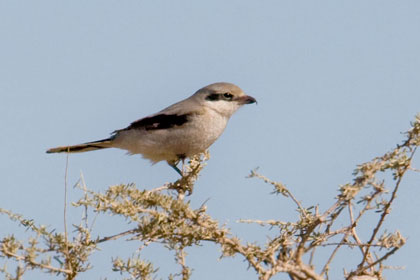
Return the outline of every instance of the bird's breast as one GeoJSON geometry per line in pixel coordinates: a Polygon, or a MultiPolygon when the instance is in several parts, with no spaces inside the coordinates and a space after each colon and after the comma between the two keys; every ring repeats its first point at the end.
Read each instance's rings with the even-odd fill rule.
{"type": "Polygon", "coordinates": [[[218,139],[223,132],[227,124],[228,119],[221,115],[216,112],[210,110],[204,113],[192,115],[190,121],[185,127],[185,133],[182,138],[190,138],[184,140],[191,149],[190,155],[205,151],[211,145],[218,139]]]}

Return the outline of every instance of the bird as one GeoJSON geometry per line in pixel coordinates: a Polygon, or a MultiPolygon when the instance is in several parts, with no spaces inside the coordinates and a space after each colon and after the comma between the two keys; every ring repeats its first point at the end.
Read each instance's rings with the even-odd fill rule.
{"type": "Polygon", "coordinates": [[[135,121],[125,128],[113,131],[109,138],[70,146],[63,146],[47,149],[46,153],[77,153],[110,148],[116,148],[127,150],[129,154],[140,154],[154,164],[161,161],[166,161],[182,178],[183,174],[177,166],[180,161],[205,151],[219,138],[225,129],[230,118],[239,108],[246,104],[257,103],[255,98],[245,94],[241,88],[234,84],[225,82],[218,82],[206,86],[198,90],[191,96],[156,113],[135,121]]]}

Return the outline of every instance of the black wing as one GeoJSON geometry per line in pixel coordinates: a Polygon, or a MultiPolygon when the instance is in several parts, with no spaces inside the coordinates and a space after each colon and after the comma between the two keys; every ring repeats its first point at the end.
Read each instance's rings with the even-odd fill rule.
{"type": "Polygon", "coordinates": [[[167,129],[182,125],[188,122],[188,118],[190,114],[177,115],[175,114],[171,115],[163,114],[143,118],[132,123],[126,128],[121,130],[141,129],[150,130],[167,129]]]}

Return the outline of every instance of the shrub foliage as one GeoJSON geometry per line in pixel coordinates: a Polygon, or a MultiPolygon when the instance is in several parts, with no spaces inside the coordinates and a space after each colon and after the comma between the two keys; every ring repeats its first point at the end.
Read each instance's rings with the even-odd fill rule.
{"type": "MultiPolygon", "coordinates": [[[[360,260],[352,270],[344,272],[344,279],[383,279],[384,261],[405,245],[405,239],[399,231],[390,233],[383,227],[404,177],[408,171],[420,171],[410,166],[420,141],[420,114],[412,124],[404,142],[389,152],[356,167],[353,182],[341,185],[333,204],[328,206],[304,206],[294,194],[282,183],[273,181],[254,171],[248,176],[261,179],[273,187],[273,192],[293,201],[299,214],[297,220],[286,221],[276,220],[241,220],[245,223],[254,223],[276,229],[276,236],[272,237],[262,246],[239,239],[234,233],[209,215],[205,205],[193,210],[189,203],[194,184],[208,156],[204,154],[191,159],[184,169],[185,175],[177,181],[151,190],[140,190],[133,184],[112,186],[103,192],[90,191],[81,181],[82,197],[71,206],[83,208],[85,214],[78,225],[73,225],[75,231],[59,233],[13,212],[0,208],[0,212],[25,228],[28,236],[26,240],[18,240],[13,233],[0,239],[0,258],[3,262],[0,271],[7,279],[21,279],[29,270],[41,270],[65,279],[76,279],[91,268],[89,259],[93,253],[99,250],[102,243],[118,239],[140,240],[142,247],[137,252],[152,243],[160,243],[175,254],[179,270],[168,276],[169,279],[189,279],[193,270],[187,265],[186,248],[200,245],[204,240],[220,247],[223,257],[242,257],[256,273],[259,280],[267,280],[280,273],[287,274],[290,279],[329,279],[329,271],[340,251],[357,249],[360,260]],[[131,228],[108,236],[92,236],[92,223],[88,222],[88,213],[99,215],[111,215],[119,217],[131,228]],[[376,219],[369,229],[361,228],[360,221],[369,214],[376,219]],[[319,250],[328,251],[328,257],[322,262],[317,259],[319,250]],[[363,239],[359,233],[363,230],[372,233],[363,239]],[[14,263],[12,271],[6,264],[14,263]]],[[[116,255],[112,262],[112,270],[119,272],[127,279],[156,279],[158,270],[153,264],[134,253],[131,258],[123,259],[116,255]]]]}

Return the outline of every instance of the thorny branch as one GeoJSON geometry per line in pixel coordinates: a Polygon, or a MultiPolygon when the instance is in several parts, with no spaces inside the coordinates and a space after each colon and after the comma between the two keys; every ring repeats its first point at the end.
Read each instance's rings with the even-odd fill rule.
{"type": "Polygon", "coordinates": [[[354,252],[351,248],[356,248],[361,261],[357,267],[344,274],[345,279],[351,280],[366,277],[373,279],[383,279],[384,261],[399,250],[405,243],[404,237],[397,231],[391,234],[384,228],[384,222],[389,214],[406,171],[419,171],[410,165],[420,143],[420,114],[407,133],[407,140],[388,153],[358,166],[354,173],[354,181],[341,185],[335,202],[322,213],[320,205],[307,207],[283,184],[271,180],[253,170],[249,177],[256,177],[273,186],[273,193],[283,195],[294,203],[299,214],[297,220],[285,221],[274,219],[265,221],[244,219],[239,222],[257,224],[276,232],[275,236],[270,238],[264,246],[242,241],[227,228],[207,214],[205,205],[193,210],[186,198],[193,192],[194,184],[209,154],[193,158],[185,169],[185,175],[177,181],[151,190],[140,190],[132,184],[112,186],[102,193],[89,190],[82,184],[83,197],[72,206],[83,208],[82,222],[74,228],[75,237],[67,236],[67,230],[62,234],[55,233],[44,226],[36,226],[33,221],[3,209],[0,212],[17,222],[34,235],[25,242],[17,241],[13,235],[0,239],[0,258],[6,258],[18,262],[15,278],[5,267],[0,270],[9,279],[18,279],[29,270],[38,269],[54,274],[63,275],[69,280],[91,268],[88,261],[91,254],[103,243],[121,239],[136,242],[138,254],[124,260],[117,256],[112,260],[112,270],[133,279],[155,279],[158,270],[149,262],[141,258],[142,249],[152,243],[158,243],[175,253],[175,262],[182,268],[179,273],[169,275],[169,279],[179,278],[185,280],[190,278],[192,271],[187,265],[187,249],[207,241],[221,247],[222,257],[241,256],[256,273],[259,280],[268,280],[280,273],[286,274],[293,280],[312,279],[316,280],[327,279],[339,251],[354,252]],[[120,216],[131,228],[106,236],[92,237],[94,220],[89,226],[87,214],[120,216]],[[372,228],[372,234],[365,240],[357,234],[362,230],[358,224],[369,213],[377,216],[377,221],[372,228]],[[319,248],[329,251],[327,259],[319,268],[311,262],[320,257],[317,252],[319,248]],[[390,173],[393,179],[385,181],[382,177],[386,178],[390,173]],[[52,260],[58,262],[54,266],[52,260]]]}

